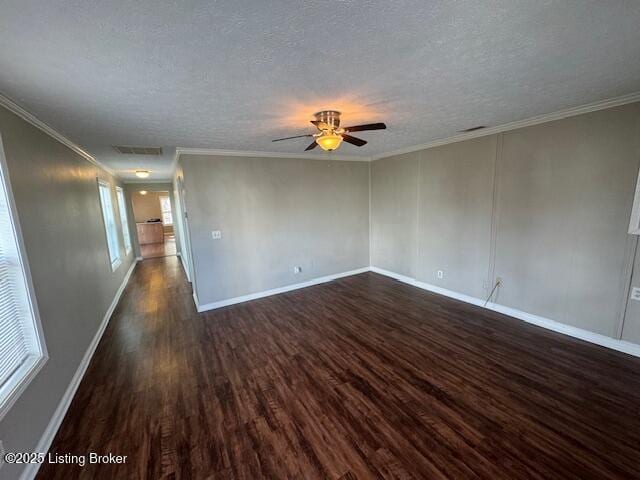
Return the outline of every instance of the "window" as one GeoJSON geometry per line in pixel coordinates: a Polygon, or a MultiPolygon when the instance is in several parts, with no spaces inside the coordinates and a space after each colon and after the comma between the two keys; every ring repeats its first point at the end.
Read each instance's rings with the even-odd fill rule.
{"type": "Polygon", "coordinates": [[[164,225],[173,225],[172,211],[171,209],[170,198],[167,196],[160,196],[159,198],[161,206],[162,218],[164,225]]]}
{"type": "Polygon", "coordinates": [[[121,221],[121,225],[123,234],[125,250],[125,254],[128,255],[131,250],[131,240],[126,209],[126,205],[123,190],[121,187],[116,187],[116,192],[119,212],[121,221]]]}
{"type": "Polygon", "coordinates": [[[45,347],[38,319],[37,307],[33,298],[29,272],[21,246],[19,227],[12,202],[11,191],[3,155],[2,145],[0,140],[0,417],[1,419],[47,359],[45,347]]]}
{"type": "Polygon", "coordinates": [[[116,270],[121,263],[120,258],[119,246],[113,206],[110,185],[102,180],[98,180],[100,199],[102,209],[104,224],[106,232],[107,244],[110,262],[112,270],[116,270]]]}

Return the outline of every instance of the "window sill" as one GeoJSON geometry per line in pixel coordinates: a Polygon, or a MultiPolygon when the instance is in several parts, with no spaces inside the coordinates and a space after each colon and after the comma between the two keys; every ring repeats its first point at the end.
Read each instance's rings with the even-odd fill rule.
{"type": "Polygon", "coordinates": [[[37,374],[47,362],[48,357],[41,355],[30,355],[27,359],[11,376],[0,389],[0,421],[1,421],[37,374]]]}
{"type": "Polygon", "coordinates": [[[121,264],[122,263],[120,259],[117,259],[116,261],[111,264],[112,273],[113,272],[114,272],[118,269],[121,264]]]}

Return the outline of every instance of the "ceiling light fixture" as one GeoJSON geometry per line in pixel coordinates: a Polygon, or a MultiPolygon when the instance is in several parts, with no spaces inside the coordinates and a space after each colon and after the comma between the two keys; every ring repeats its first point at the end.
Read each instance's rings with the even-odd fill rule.
{"type": "Polygon", "coordinates": [[[141,190],[138,192],[142,195],[146,195],[147,193],[147,191],[145,190],[141,190]]]}
{"type": "Polygon", "coordinates": [[[145,170],[137,170],[135,173],[137,177],[141,178],[145,178],[149,177],[150,173],[149,171],[145,170]]]}
{"type": "Polygon", "coordinates": [[[327,132],[316,138],[316,142],[323,150],[328,151],[332,151],[338,149],[342,141],[342,136],[334,133],[327,132]]]}
{"type": "Polygon", "coordinates": [[[385,130],[387,126],[383,123],[377,123],[351,126],[349,127],[340,127],[340,112],[335,110],[326,110],[315,113],[314,115],[316,119],[310,122],[317,128],[318,132],[311,134],[298,135],[290,137],[279,138],[271,141],[275,142],[306,137],[313,138],[313,142],[304,150],[307,151],[314,149],[318,145],[325,151],[333,151],[340,147],[343,140],[347,143],[360,147],[365,146],[367,142],[348,133],[372,130],[385,130]]]}

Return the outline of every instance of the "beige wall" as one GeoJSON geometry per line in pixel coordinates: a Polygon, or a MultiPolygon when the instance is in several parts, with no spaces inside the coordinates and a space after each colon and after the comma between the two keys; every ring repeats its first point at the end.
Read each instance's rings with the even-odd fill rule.
{"type": "Polygon", "coordinates": [[[187,210],[195,273],[195,289],[201,305],[302,282],[311,279],[369,266],[369,166],[367,162],[323,161],[319,160],[182,155],[180,161],[184,177],[187,210]],[[222,230],[222,240],[212,240],[211,230],[222,230]],[[301,274],[294,274],[294,265],[303,267],[301,274]]]}
{"type": "Polygon", "coordinates": [[[141,223],[153,218],[162,218],[159,197],[168,195],[168,192],[149,191],[146,195],[140,194],[140,189],[136,189],[132,191],[133,210],[135,221],[141,223]]]}
{"type": "MultiPolygon", "coordinates": [[[[98,193],[97,177],[116,185],[112,177],[65,146],[5,109],[0,108],[0,127],[10,179],[33,281],[46,343],[50,358],[0,423],[0,436],[8,452],[33,452],[82,359],[133,260],[132,254],[124,258],[118,269],[111,271],[98,193]]],[[[18,478],[23,466],[4,464],[0,473],[1,478],[18,478]]],[[[124,254],[123,238],[120,234],[120,250],[124,254]]],[[[112,203],[117,206],[114,190],[112,203]]],[[[116,213],[115,218],[119,225],[120,216],[116,213]]]]}
{"type": "MultiPolygon", "coordinates": [[[[171,190],[165,191],[155,191],[147,190],[147,194],[143,195],[140,192],[141,188],[131,190],[131,196],[135,221],[138,223],[143,223],[150,219],[162,218],[162,215],[160,201],[160,197],[165,196],[171,197],[171,190]]],[[[165,234],[173,233],[174,229],[173,225],[164,225],[164,230],[165,234]]]]}
{"type": "MultiPolygon", "coordinates": [[[[478,298],[485,298],[496,277],[502,277],[504,282],[498,293],[497,303],[611,337],[618,337],[626,301],[626,283],[637,239],[627,231],[640,158],[640,104],[634,104],[376,161],[372,165],[372,265],[406,275],[427,283],[478,298]],[[444,279],[438,279],[435,272],[444,269],[444,279]]],[[[630,303],[625,320],[624,339],[640,342],[640,309],[637,302],[630,303]]]]}

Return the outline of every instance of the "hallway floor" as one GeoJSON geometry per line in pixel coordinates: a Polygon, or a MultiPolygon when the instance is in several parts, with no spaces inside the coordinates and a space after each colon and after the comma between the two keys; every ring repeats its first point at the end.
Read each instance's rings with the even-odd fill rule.
{"type": "Polygon", "coordinates": [[[137,266],[50,450],[55,453],[127,455],[126,464],[86,465],[43,464],[38,479],[98,478],[103,479],[239,479],[472,478],[539,479],[634,478],[640,469],[640,359],[635,358],[541,329],[504,316],[411,287],[371,272],[198,315],[179,260],[176,256],[142,261],[137,266]]]}
{"type": "Polygon", "coordinates": [[[140,246],[141,255],[144,259],[162,257],[176,255],[176,242],[174,234],[170,236],[166,235],[163,243],[159,243],[145,244],[140,246]]]}

